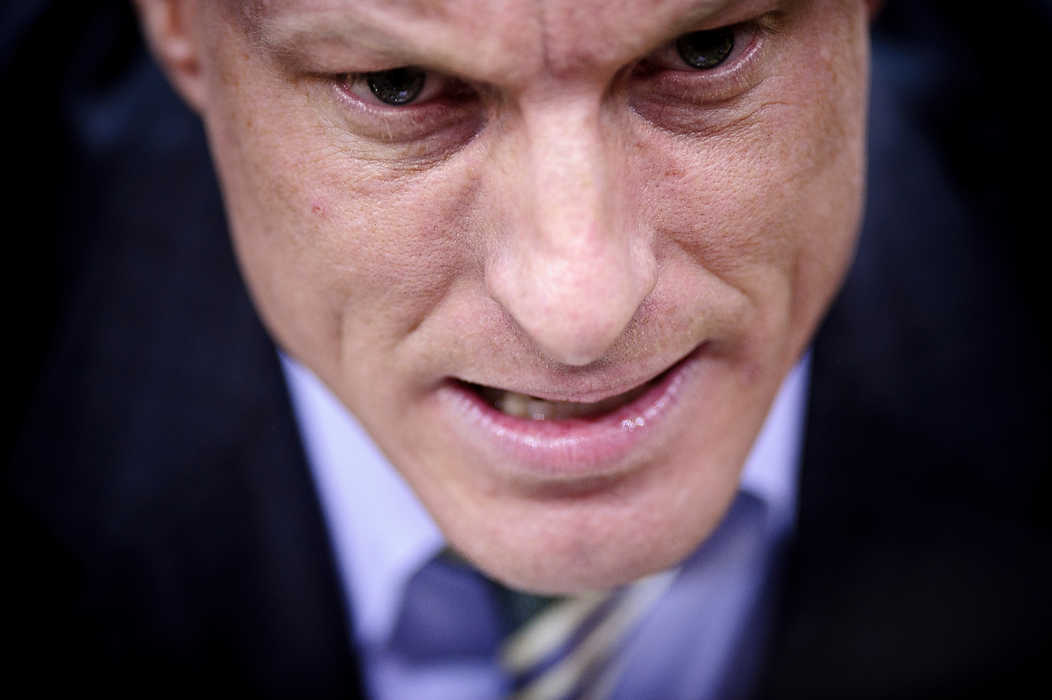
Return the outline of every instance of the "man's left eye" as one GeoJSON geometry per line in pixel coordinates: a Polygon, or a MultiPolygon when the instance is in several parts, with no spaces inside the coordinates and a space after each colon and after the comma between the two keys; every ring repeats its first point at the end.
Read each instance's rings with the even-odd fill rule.
{"type": "Polygon", "coordinates": [[[724,27],[718,29],[697,31],[681,36],[675,43],[675,47],[681,59],[689,66],[698,70],[711,70],[723,64],[735,49],[735,33],[733,28],[724,27]]]}
{"type": "Polygon", "coordinates": [[[696,31],[684,34],[646,57],[641,66],[642,70],[649,72],[654,69],[693,72],[717,71],[735,64],[747,54],[762,32],[754,23],[744,23],[735,25],[696,31]]]}

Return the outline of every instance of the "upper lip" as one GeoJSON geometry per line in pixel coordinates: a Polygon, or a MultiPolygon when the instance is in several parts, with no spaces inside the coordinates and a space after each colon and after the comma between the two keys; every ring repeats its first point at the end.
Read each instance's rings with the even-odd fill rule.
{"type": "Polygon", "coordinates": [[[653,380],[698,351],[699,347],[693,348],[687,353],[670,361],[665,361],[661,364],[653,363],[643,372],[636,366],[627,367],[623,365],[612,366],[594,374],[573,376],[569,375],[536,382],[530,381],[498,384],[458,377],[459,381],[505,391],[518,393],[549,401],[585,403],[594,403],[627,393],[653,380]]]}

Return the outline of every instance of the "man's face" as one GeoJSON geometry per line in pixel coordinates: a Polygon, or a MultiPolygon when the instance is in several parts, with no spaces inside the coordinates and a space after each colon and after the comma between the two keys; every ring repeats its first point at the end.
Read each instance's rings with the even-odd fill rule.
{"type": "Polygon", "coordinates": [[[737,488],[740,469],[782,379],[800,356],[849,263],[861,204],[867,48],[865,2],[847,0],[539,0],[285,0],[252,4],[199,2],[191,25],[200,55],[200,100],[244,273],[264,321],[285,350],[316,372],[360,420],[461,552],[496,577],[524,588],[559,591],[608,586],[677,563],[714,528],[737,488]]]}

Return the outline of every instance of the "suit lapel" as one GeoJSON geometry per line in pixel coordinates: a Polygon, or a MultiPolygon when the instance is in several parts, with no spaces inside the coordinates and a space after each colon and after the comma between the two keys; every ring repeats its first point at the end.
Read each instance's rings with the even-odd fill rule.
{"type": "Polygon", "coordinates": [[[25,601],[11,628],[24,642],[17,664],[60,687],[97,684],[118,691],[160,687],[165,692],[223,688],[255,696],[354,697],[361,693],[345,608],[327,537],[273,346],[257,319],[238,276],[200,126],[175,98],[142,52],[128,8],[92,15],[98,33],[132,44],[122,63],[103,94],[67,91],[74,142],[58,171],[72,173],[81,189],[51,194],[68,205],[58,213],[55,248],[77,251],[81,273],[69,278],[45,367],[29,405],[7,477],[19,538],[13,554],[15,598],[25,601]],[[55,658],[63,659],[64,674],[49,673],[55,658]]]}
{"type": "Polygon", "coordinates": [[[1001,697],[1030,673],[1037,679],[1050,616],[1046,593],[1052,576],[1046,557],[1033,557],[1034,547],[1049,541],[1040,507],[1030,499],[1040,484],[1042,418],[1028,407],[1029,381],[1047,388],[1047,369],[1030,354],[1025,299],[997,266],[996,237],[967,209],[922,117],[925,103],[947,99],[944,70],[899,46],[886,53],[876,44],[872,101],[870,197],[857,260],[815,342],[795,541],[787,558],[777,622],[762,696],[776,698],[1001,697]]]}

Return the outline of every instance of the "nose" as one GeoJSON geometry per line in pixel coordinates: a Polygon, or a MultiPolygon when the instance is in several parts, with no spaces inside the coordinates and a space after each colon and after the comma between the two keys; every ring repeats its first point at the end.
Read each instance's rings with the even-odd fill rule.
{"type": "Polygon", "coordinates": [[[507,170],[500,195],[509,204],[502,224],[504,233],[486,266],[488,290],[549,360],[568,365],[583,366],[598,360],[620,338],[656,282],[656,264],[649,236],[635,224],[638,217],[631,204],[640,194],[625,187],[624,148],[613,139],[604,139],[599,106],[586,102],[524,112],[521,137],[508,155],[514,170],[507,170]]]}

